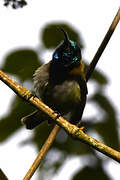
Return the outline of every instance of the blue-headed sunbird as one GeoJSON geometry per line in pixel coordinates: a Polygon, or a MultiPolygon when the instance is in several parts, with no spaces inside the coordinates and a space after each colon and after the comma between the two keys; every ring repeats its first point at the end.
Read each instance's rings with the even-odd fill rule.
{"type": "MultiPolygon", "coordinates": [[[[36,70],[33,78],[34,82],[35,93],[41,100],[55,111],[59,112],[64,118],[73,124],[77,125],[81,123],[80,122],[86,102],[87,88],[84,72],[84,65],[82,61],[81,60],[81,50],[79,46],[75,41],[69,40],[67,33],[62,29],[61,29],[64,35],[64,41],[58,46],[53,54],[52,60],[48,63],[41,66],[36,70]]],[[[37,110],[32,113],[26,117],[22,118],[22,123],[25,124],[27,129],[32,129],[46,120],[51,121],[50,117],[41,111],[37,110]]]]}

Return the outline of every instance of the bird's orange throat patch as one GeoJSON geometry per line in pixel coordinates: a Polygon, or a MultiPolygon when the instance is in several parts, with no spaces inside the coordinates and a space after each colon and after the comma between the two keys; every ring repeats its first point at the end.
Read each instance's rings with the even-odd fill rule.
{"type": "Polygon", "coordinates": [[[74,75],[79,75],[84,73],[84,65],[82,61],[80,61],[80,65],[77,67],[76,67],[69,72],[69,74],[74,75]]]}

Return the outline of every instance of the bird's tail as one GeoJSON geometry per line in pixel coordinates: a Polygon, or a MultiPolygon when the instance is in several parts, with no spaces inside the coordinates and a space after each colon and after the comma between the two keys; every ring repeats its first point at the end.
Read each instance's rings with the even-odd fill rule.
{"type": "Polygon", "coordinates": [[[25,125],[27,129],[33,129],[34,128],[46,120],[47,120],[47,117],[43,117],[45,116],[43,113],[43,112],[36,110],[30,114],[26,116],[21,119],[22,124],[24,124],[25,125]]]}

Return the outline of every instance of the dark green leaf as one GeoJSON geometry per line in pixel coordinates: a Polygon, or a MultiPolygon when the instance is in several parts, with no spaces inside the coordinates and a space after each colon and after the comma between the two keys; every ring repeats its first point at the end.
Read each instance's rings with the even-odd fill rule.
{"type": "Polygon", "coordinates": [[[4,64],[2,68],[4,72],[5,71],[6,72],[14,75],[17,76],[23,81],[30,79],[32,79],[33,74],[36,69],[41,65],[37,56],[36,52],[32,50],[28,49],[24,49],[20,50],[17,50],[12,52],[8,54],[4,61],[4,64]]]}
{"type": "Polygon", "coordinates": [[[104,141],[107,145],[118,149],[119,147],[119,141],[117,127],[117,121],[116,112],[113,106],[112,107],[112,103],[108,100],[108,98],[102,94],[102,92],[99,92],[95,94],[91,99],[96,102],[101,109],[101,113],[100,111],[101,114],[103,110],[105,112],[105,116],[101,120],[101,122],[97,123],[94,124],[93,129],[94,127],[97,131],[102,137],[104,141]]]}
{"type": "MultiPolygon", "coordinates": [[[[87,167],[85,167],[74,175],[75,176],[71,179],[74,180],[78,180],[82,179],[89,180],[110,180],[110,178],[105,172],[101,166],[91,167],[85,166],[87,167]]],[[[92,166],[92,163],[91,164],[92,166]]]]}
{"type": "Polygon", "coordinates": [[[26,102],[17,97],[16,97],[11,104],[11,108],[9,109],[9,113],[4,117],[0,120],[0,142],[2,142],[6,140],[8,138],[20,128],[21,128],[22,124],[21,126],[21,121],[20,121],[22,117],[33,111],[33,107],[26,102]]]}

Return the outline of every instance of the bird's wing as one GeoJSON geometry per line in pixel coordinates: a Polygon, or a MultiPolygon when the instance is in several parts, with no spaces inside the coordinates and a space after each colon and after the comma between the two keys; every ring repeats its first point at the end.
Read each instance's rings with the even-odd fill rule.
{"type": "Polygon", "coordinates": [[[39,98],[43,99],[43,95],[45,90],[48,85],[49,78],[49,74],[50,62],[48,63],[43,65],[36,70],[33,76],[34,83],[34,87],[36,94],[39,98]]]}

